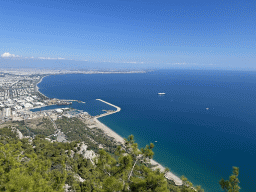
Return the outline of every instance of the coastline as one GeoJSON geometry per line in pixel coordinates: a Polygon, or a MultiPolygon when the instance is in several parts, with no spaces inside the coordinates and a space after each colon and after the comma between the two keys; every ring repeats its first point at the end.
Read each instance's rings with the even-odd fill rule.
{"type": "MultiPolygon", "coordinates": [[[[97,117],[95,117],[94,120],[96,126],[105,132],[108,136],[113,137],[116,141],[122,143],[120,144],[124,144],[124,138],[119,135],[114,131],[110,128],[101,122],[99,121],[97,117]]],[[[180,186],[182,185],[182,180],[177,176],[170,171],[168,171],[165,175],[166,179],[174,181],[175,185],[180,186]]],[[[152,169],[160,169],[161,172],[163,172],[165,171],[165,167],[160,164],[156,161],[152,159],[150,159],[150,163],[153,165],[157,165],[152,169]]]]}
{"type": "MultiPolygon", "coordinates": [[[[166,179],[174,181],[175,185],[180,186],[181,186],[183,182],[182,181],[181,179],[170,171],[168,171],[165,175],[166,179]]],[[[150,163],[153,165],[155,165],[157,166],[152,169],[156,170],[154,169],[160,169],[161,172],[164,172],[165,171],[165,167],[164,167],[156,161],[152,159],[150,159],[150,163]]]]}
{"type": "Polygon", "coordinates": [[[42,77],[41,78],[39,81],[38,83],[37,81],[36,87],[36,91],[40,94],[47,98],[49,97],[46,96],[41,92],[39,90],[38,84],[42,82],[42,80],[46,77],[50,75],[46,75],[42,77]]]}
{"type": "Polygon", "coordinates": [[[109,105],[116,108],[118,110],[114,111],[113,111],[105,113],[102,114],[94,117],[93,120],[96,126],[105,132],[108,136],[112,137],[118,142],[124,145],[124,138],[122,137],[111,129],[97,119],[99,118],[116,113],[121,111],[121,108],[117,106],[100,99],[95,99],[97,100],[107,104],[108,105],[109,105]]]}
{"type": "MultiPolygon", "coordinates": [[[[116,108],[118,110],[111,112],[105,113],[96,117],[93,118],[93,122],[94,121],[96,126],[105,132],[108,136],[112,137],[118,142],[122,144],[124,144],[124,138],[118,134],[110,128],[98,120],[98,118],[115,113],[119,112],[121,109],[121,108],[117,106],[107,102],[100,99],[96,99],[109,105],[116,108]]],[[[165,174],[166,179],[174,181],[175,185],[180,186],[182,185],[182,180],[177,176],[171,172],[170,171],[165,174]]],[[[166,168],[154,160],[152,158],[150,161],[152,165],[156,165],[157,166],[153,168],[156,169],[160,169],[161,172],[164,172],[166,168]]],[[[44,77],[48,76],[50,75],[45,75],[47,76],[43,76],[37,84],[36,87],[38,92],[44,96],[47,97],[42,93],[40,92],[38,87],[37,85],[42,81],[44,77]]]]}
{"type": "MultiPolygon", "coordinates": [[[[101,115],[94,117],[94,121],[96,126],[105,132],[108,136],[113,137],[116,141],[122,143],[120,144],[124,144],[124,138],[119,135],[114,131],[108,127],[104,124],[99,121],[98,118],[116,113],[121,111],[121,108],[117,106],[100,99],[96,99],[109,105],[116,108],[117,110],[113,112],[105,113],[101,115]]],[[[165,175],[166,179],[174,181],[174,182],[177,186],[181,186],[182,185],[182,181],[179,177],[172,173],[173,172],[168,171],[165,175]]],[[[165,167],[160,164],[156,161],[152,159],[150,159],[150,163],[156,166],[152,169],[160,169],[161,172],[165,172],[165,167]]]]}
{"type": "Polygon", "coordinates": [[[119,135],[107,126],[101,122],[99,121],[97,117],[96,116],[93,120],[95,124],[96,127],[99,128],[107,135],[114,138],[116,141],[117,142],[122,143],[120,144],[124,144],[124,138],[119,135]]]}

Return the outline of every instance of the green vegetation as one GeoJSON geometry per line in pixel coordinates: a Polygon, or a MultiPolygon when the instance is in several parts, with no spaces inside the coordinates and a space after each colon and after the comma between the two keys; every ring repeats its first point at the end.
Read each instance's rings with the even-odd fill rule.
{"type": "Polygon", "coordinates": [[[95,128],[88,128],[85,123],[83,123],[80,119],[76,118],[68,118],[63,116],[62,118],[57,120],[56,123],[57,127],[66,135],[68,140],[71,141],[81,141],[85,142],[88,147],[96,152],[98,152],[100,143],[103,146],[105,150],[111,153],[115,153],[113,152],[115,151],[117,146],[116,145],[114,139],[106,135],[102,130],[95,128]]]}
{"type": "Polygon", "coordinates": [[[151,144],[140,150],[132,135],[127,138],[124,146],[117,146],[114,155],[102,149],[98,151],[98,156],[94,159],[85,159],[82,155],[77,153],[80,143],[75,141],[68,143],[51,142],[45,139],[43,135],[37,135],[33,140],[25,139],[19,140],[13,130],[9,128],[4,128],[0,130],[0,191],[64,191],[64,188],[74,191],[109,192],[117,191],[128,192],[128,191],[135,192],[151,191],[152,192],[181,192],[192,191],[191,186],[175,186],[172,181],[167,181],[162,173],[158,170],[152,170],[149,161],[153,156],[153,151],[154,145],[151,144]]]}
{"type": "Polygon", "coordinates": [[[222,178],[219,183],[222,189],[226,192],[239,192],[240,189],[239,184],[240,183],[238,178],[239,172],[239,168],[237,167],[233,167],[233,174],[228,178],[230,179],[225,181],[223,178],[222,178]]]}
{"type": "Polygon", "coordinates": [[[35,138],[31,144],[28,139],[24,139],[20,140],[16,138],[16,134],[12,130],[7,128],[0,129],[0,191],[63,191],[63,186],[67,177],[68,172],[65,169],[65,156],[63,156],[65,152],[64,149],[66,149],[70,146],[75,144],[72,143],[66,145],[59,143],[53,144],[48,142],[40,137],[35,138]]]}
{"type": "Polygon", "coordinates": [[[19,129],[24,136],[28,136],[39,135],[39,134],[41,135],[48,136],[54,134],[55,130],[53,125],[51,121],[48,117],[44,117],[42,118],[32,119],[24,121],[18,121],[13,124],[13,126],[19,129]]]}
{"type": "Polygon", "coordinates": [[[36,135],[40,134],[41,135],[47,136],[53,134],[55,130],[53,125],[51,121],[48,117],[44,117],[38,122],[39,121],[33,122],[33,120],[30,121],[28,120],[25,125],[30,128],[31,131],[36,135]],[[36,125],[36,127],[33,127],[33,125],[36,125]]]}
{"type": "MultiPolygon", "coordinates": [[[[0,191],[65,191],[118,192],[195,192],[205,192],[200,186],[195,186],[183,176],[181,178],[183,182],[183,186],[176,186],[173,181],[167,180],[159,169],[153,170],[150,161],[154,154],[153,150],[154,144],[147,145],[139,150],[132,134],[126,139],[123,146],[116,143],[113,138],[106,136],[102,130],[95,128],[88,128],[84,122],[77,118],[69,118],[63,117],[57,120],[56,124],[67,137],[70,142],[65,143],[51,142],[45,138],[50,135],[52,140],[57,139],[52,135],[55,130],[48,116],[40,119],[2,124],[0,128],[0,191]],[[82,141],[88,146],[87,150],[93,150],[97,156],[95,159],[87,159],[80,153],[81,145],[82,141]],[[18,129],[25,135],[35,136],[34,139],[18,139],[14,128],[18,129]],[[100,143],[104,149],[99,149],[100,143]],[[7,125],[9,128],[1,128],[7,125]]],[[[240,190],[238,175],[239,175],[239,167],[233,167],[233,172],[228,180],[221,179],[219,183],[222,189],[226,192],[239,192],[240,190]]],[[[165,172],[170,171],[166,168],[165,172]]]]}
{"type": "MultiPolygon", "coordinates": [[[[38,121],[14,122],[7,124],[10,128],[0,128],[0,191],[62,191],[66,190],[71,191],[110,192],[116,191],[129,192],[194,192],[195,190],[199,192],[205,192],[200,186],[195,186],[183,176],[181,178],[183,182],[183,186],[176,186],[173,181],[168,181],[160,170],[153,170],[149,160],[154,156],[153,152],[154,144],[152,143],[139,150],[133,135],[129,136],[125,141],[125,146],[119,145],[111,138],[105,135],[102,130],[95,128],[88,128],[79,118],[69,118],[63,117],[55,122],[71,142],[67,143],[51,142],[44,138],[55,132],[51,121],[46,117],[38,121]],[[97,153],[96,159],[85,159],[82,154],[79,154],[81,141],[88,146],[87,150],[92,150],[97,153]],[[38,135],[33,139],[18,139],[14,127],[18,128],[24,135],[38,135]],[[98,149],[100,143],[104,149],[98,149]]],[[[239,167],[233,167],[233,173],[228,180],[221,179],[219,183],[222,189],[226,192],[240,192],[238,176],[239,172],[239,167]]],[[[57,138],[52,135],[50,139],[54,140],[57,138]]],[[[167,168],[165,172],[169,171],[167,168]]]]}

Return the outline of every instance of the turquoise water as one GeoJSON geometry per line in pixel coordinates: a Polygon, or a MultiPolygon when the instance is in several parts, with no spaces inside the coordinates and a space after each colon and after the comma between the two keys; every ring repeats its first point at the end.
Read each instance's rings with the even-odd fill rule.
{"type": "MultiPolygon", "coordinates": [[[[95,100],[99,98],[116,105],[122,108],[121,112],[101,118],[102,122],[124,137],[133,133],[141,148],[150,142],[155,142],[155,154],[154,159],[168,167],[179,176],[184,175],[195,184],[201,184],[206,191],[214,192],[221,191],[218,182],[223,176],[226,180],[232,171],[232,166],[240,166],[240,177],[242,192],[250,192],[255,191],[254,185],[256,178],[255,174],[256,170],[254,164],[256,157],[256,96],[256,72],[208,71],[184,70],[160,70],[143,74],[95,74],[87,75],[79,74],[48,76],[39,84],[40,91],[47,96],[52,98],[81,100],[87,102],[82,108],[90,113],[93,108],[95,100]],[[166,92],[165,96],[159,96],[157,92],[166,92]]],[[[100,110],[94,113],[98,112],[108,105],[104,104],[100,110]]]]}

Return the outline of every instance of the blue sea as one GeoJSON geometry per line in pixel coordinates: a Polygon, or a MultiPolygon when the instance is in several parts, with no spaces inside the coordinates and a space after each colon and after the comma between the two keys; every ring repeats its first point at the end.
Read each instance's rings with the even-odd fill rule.
{"type": "Polygon", "coordinates": [[[222,191],[218,183],[221,178],[228,179],[232,171],[232,166],[238,166],[240,170],[239,178],[242,192],[251,192],[256,191],[256,168],[255,164],[256,160],[256,72],[205,70],[176,70],[160,70],[139,74],[84,74],[54,75],[45,77],[42,82],[38,85],[42,93],[51,98],[82,100],[87,104],[74,103],[75,108],[81,109],[94,115],[102,113],[102,109],[110,109],[111,107],[94,99],[101,99],[121,107],[121,112],[98,119],[123,137],[133,134],[140,147],[144,146],[152,141],[155,145],[153,158],[179,176],[184,175],[195,185],[201,185],[208,192],[215,192],[222,191]],[[166,92],[163,96],[156,94],[160,92],[166,92]]]}

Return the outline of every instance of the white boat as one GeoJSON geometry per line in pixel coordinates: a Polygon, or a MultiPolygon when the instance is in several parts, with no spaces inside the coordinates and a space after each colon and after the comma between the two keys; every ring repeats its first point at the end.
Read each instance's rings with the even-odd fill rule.
{"type": "Polygon", "coordinates": [[[167,93],[158,93],[158,95],[165,95],[167,93]]]}

